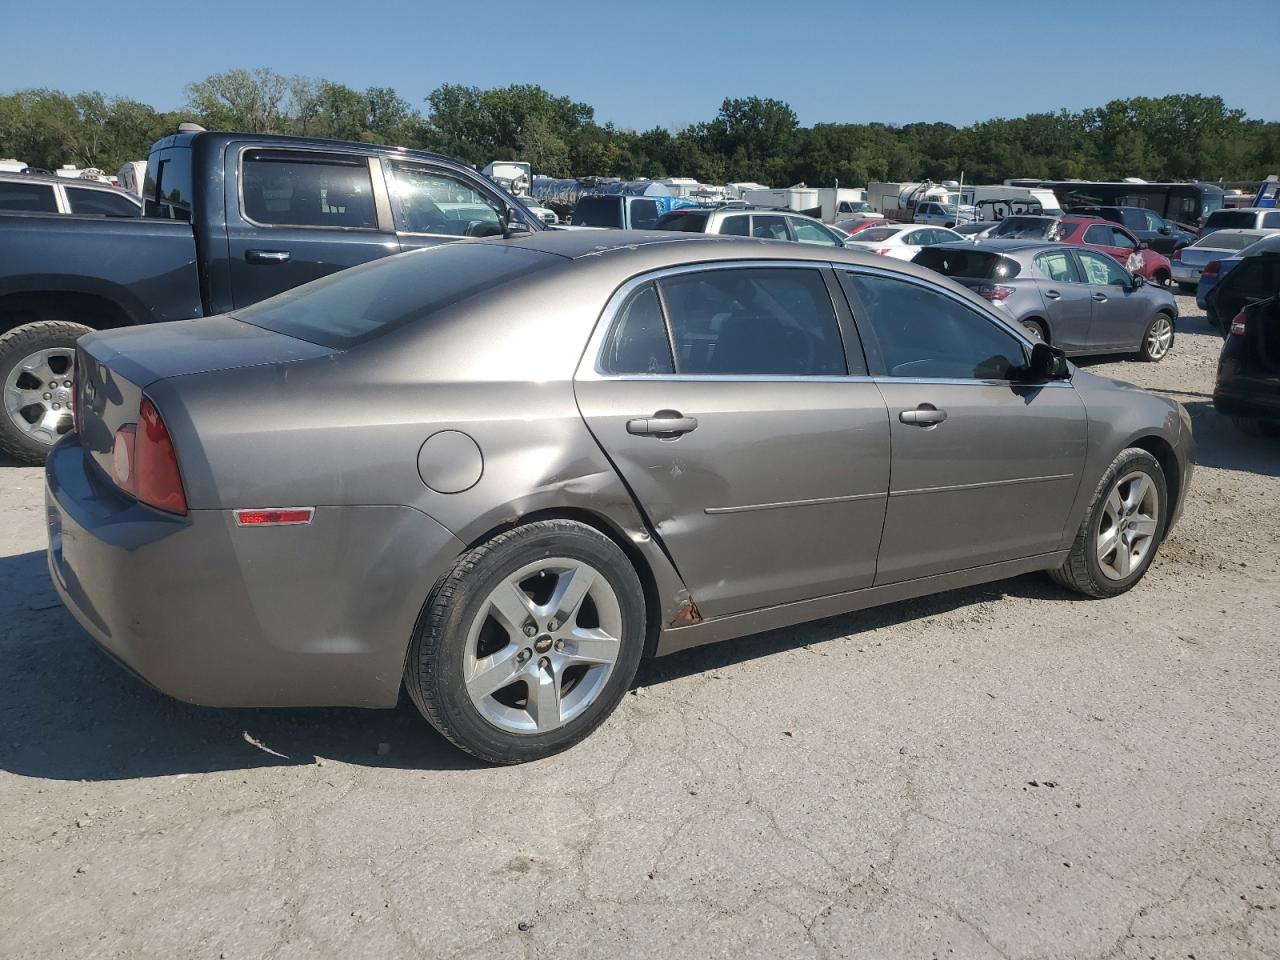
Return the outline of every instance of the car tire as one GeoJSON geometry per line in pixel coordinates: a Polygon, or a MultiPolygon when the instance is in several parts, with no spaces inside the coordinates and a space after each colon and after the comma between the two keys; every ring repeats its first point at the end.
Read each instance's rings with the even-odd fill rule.
{"type": "Polygon", "coordinates": [[[1152,280],[1155,284],[1163,288],[1167,288],[1170,284],[1171,280],[1171,276],[1169,272],[1164,270],[1157,270],[1153,275],[1152,280]]]}
{"type": "Polygon", "coordinates": [[[1161,310],[1154,315],[1144,332],[1138,355],[1141,360],[1148,362],[1158,362],[1166,357],[1173,348],[1176,334],[1173,318],[1161,310]]]}
{"type": "Polygon", "coordinates": [[[1025,329],[1036,339],[1041,340],[1047,343],[1049,340],[1047,329],[1043,322],[1035,319],[1029,319],[1021,322],[1025,329]]]}
{"type": "Polygon", "coordinates": [[[1185,294],[1195,294],[1197,290],[1197,284],[1182,282],[1178,282],[1177,286],[1180,291],[1185,294]]]}
{"type": "Polygon", "coordinates": [[[1160,464],[1152,454],[1139,448],[1127,448],[1118,455],[1100,480],[1065,561],[1060,568],[1050,571],[1051,578],[1063,587],[1094,598],[1112,597],[1128,591],[1141,579],[1154,559],[1166,531],[1169,506],[1165,476],[1160,464]],[[1150,487],[1136,487],[1143,477],[1150,487]]]}
{"type": "Polygon", "coordinates": [[[61,321],[41,321],[22,325],[0,336],[0,391],[5,399],[0,414],[0,451],[25,464],[41,465],[58,437],[71,430],[71,398],[59,399],[58,393],[71,391],[64,385],[71,381],[75,344],[80,337],[94,331],[85,325],[61,321]],[[45,418],[58,422],[44,430],[35,425],[45,418]],[[61,391],[49,391],[47,380],[58,383],[61,391]],[[23,369],[34,366],[35,370],[23,369]]]}
{"type": "Polygon", "coordinates": [[[510,764],[539,759],[567,749],[585,738],[613,712],[633,680],[646,644],[646,611],[643,589],[632,562],[615,542],[588,524],[558,518],[531,523],[503,532],[461,556],[434,590],[421,615],[407,656],[405,685],[416,706],[441,734],[461,749],[491,764],[510,764]],[[555,627],[555,614],[563,615],[573,605],[572,616],[555,627]],[[553,610],[562,591],[570,598],[559,610],[553,610]],[[583,589],[587,591],[574,606],[572,597],[583,589]]]}

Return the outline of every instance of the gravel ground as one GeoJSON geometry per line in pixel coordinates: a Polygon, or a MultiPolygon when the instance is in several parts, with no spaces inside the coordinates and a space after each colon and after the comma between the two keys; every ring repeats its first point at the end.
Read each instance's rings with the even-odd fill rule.
{"type": "Polygon", "coordinates": [[[178,704],[148,690],[101,657],[59,604],[45,573],[40,471],[0,466],[0,957],[616,957],[632,946],[653,957],[1280,957],[1280,675],[1276,623],[1280,613],[1280,444],[1240,437],[1209,405],[1219,341],[1187,297],[1184,317],[1173,355],[1157,366],[1108,359],[1088,366],[1174,396],[1192,411],[1202,456],[1185,516],[1140,587],[1113,601],[1079,601],[1036,575],[762,635],[645,665],[632,696],[594,737],[563,756],[517,768],[483,769],[452,749],[407,707],[394,711],[215,711],[178,704]]]}

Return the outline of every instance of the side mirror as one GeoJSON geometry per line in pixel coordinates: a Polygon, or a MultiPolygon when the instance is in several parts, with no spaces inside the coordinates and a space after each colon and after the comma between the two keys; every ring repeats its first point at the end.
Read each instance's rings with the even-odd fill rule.
{"type": "Polygon", "coordinates": [[[1144,277],[1139,274],[1132,274],[1132,289],[1138,289],[1145,285],[1146,281],[1144,277]]]}
{"type": "Polygon", "coordinates": [[[1069,379],[1070,373],[1065,353],[1060,349],[1042,341],[1037,341],[1032,347],[1028,371],[1028,380],[1033,382],[1069,379]]]}
{"type": "Polygon", "coordinates": [[[1158,228],[1158,232],[1163,235],[1172,235],[1173,229],[1170,224],[1164,223],[1158,228]]]}
{"type": "Polygon", "coordinates": [[[503,235],[504,239],[510,239],[516,237],[529,235],[533,232],[531,227],[522,219],[516,216],[513,212],[509,212],[504,224],[503,235]]]}

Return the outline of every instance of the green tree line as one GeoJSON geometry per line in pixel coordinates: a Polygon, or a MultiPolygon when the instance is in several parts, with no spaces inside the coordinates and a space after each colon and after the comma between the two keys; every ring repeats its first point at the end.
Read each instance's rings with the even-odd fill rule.
{"type": "Polygon", "coordinates": [[[490,89],[443,83],[417,108],[388,86],[359,90],[327,80],[239,69],[188,84],[183,109],[164,113],[138,101],[95,92],[71,94],[49,89],[28,89],[0,95],[0,157],[11,156],[50,170],[66,162],[115,172],[125,161],[144,158],[151,143],[189,119],[210,129],[292,134],[382,143],[440,151],[477,166],[499,159],[529,160],[537,172],[553,176],[692,177],[708,183],[755,181],[777,185],[796,183],[862,185],[872,180],[944,179],[964,174],[968,183],[997,182],[1009,177],[1249,181],[1280,171],[1280,123],[1253,120],[1218,97],[1185,94],[1115,100],[1096,108],[993,119],[962,127],[941,123],[826,123],[802,128],[792,107],[778,100],[754,97],[725,99],[715,118],[674,131],[658,127],[641,132],[596,122],[593,107],[529,84],[490,89]]]}

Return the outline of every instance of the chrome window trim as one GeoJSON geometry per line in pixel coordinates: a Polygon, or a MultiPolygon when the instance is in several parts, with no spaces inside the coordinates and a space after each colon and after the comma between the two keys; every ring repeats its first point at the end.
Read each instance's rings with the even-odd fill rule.
{"type": "Polygon", "coordinates": [[[236,181],[237,216],[245,223],[264,230],[319,230],[329,232],[342,232],[366,234],[383,234],[394,233],[394,229],[387,229],[380,223],[372,227],[337,226],[259,222],[249,217],[245,210],[243,189],[245,180],[244,173],[245,153],[255,150],[274,150],[284,153],[308,153],[330,156],[342,155],[364,160],[366,170],[370,177],[371,196],[374,200],[375,218],[380,220],[382,212],[379,208],[375,171],[375,165],[379,158],[373,155],[353,150],[332,149],[298,146],[265,146],[260,143],[244,143],[236,150],[236,181]]]}
{"type": "MultiPolygon", "coordinates": [[[[743,260],[715,261],[658,268],[630,278],[618,287],[606,302],[585,349],[574,377],[575,381],[726,382],[870,382],[872,378],[863,374],[798,376],[774,374],[615,374],[605,371],[602,366],[603,348],[609,332],[618,319],[618,313],[632,292],[645,283],[689,273],[726,269],[797,268],[824,271],[838,265],[822,260],[743,260]]],[[[840,323],[839,311],[833,302],[832,313],[838,327],[840,323]]],[[[847,345],[842,344],[842,350],[847,353],[847,345]]],[[[845,332],[840,330],[842,341],[845,332]]]]}

